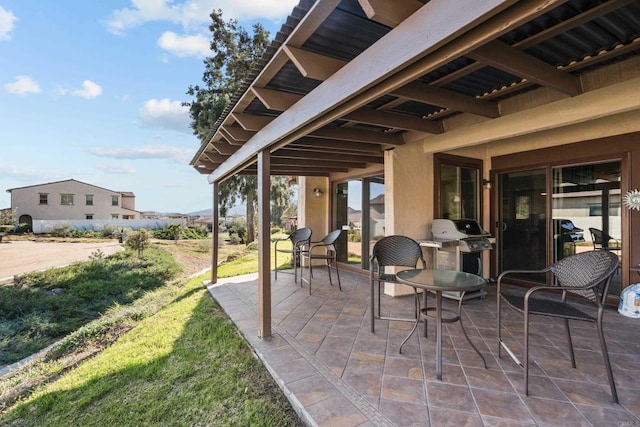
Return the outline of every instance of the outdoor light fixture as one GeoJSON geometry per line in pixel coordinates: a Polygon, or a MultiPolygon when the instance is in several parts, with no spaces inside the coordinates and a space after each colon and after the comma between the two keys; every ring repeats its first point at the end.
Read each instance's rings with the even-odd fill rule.
{"type": "Polygon", "coordinates": [[[488,190],[490,190],[492,186],[492,185],[491,181],[487,179],[483,179],[482,182],[483,187],[488,190]]]}
{"type": "Polygon", "coordinates": [[[313,189],[313,192],[316,197],[321,197],[323,193],[321,189],[317,187],[313,189]]]}

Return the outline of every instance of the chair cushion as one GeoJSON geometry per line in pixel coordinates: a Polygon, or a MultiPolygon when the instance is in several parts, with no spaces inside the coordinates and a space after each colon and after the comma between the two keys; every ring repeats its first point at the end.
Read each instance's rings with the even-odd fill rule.
{"type": "MultiPolygon", "coordinates": [[[[563,302],[558,298],[548,297],[529,297],[529,312],[530,314],[547,316],[594,322],[597,321],[595,317],[583,311],[574,304],[563,302]]],[[[505,291],[500,294],[508,304],[517,310],[522,312],[524,309],[524,295],[514,292],[505,291]]]]}

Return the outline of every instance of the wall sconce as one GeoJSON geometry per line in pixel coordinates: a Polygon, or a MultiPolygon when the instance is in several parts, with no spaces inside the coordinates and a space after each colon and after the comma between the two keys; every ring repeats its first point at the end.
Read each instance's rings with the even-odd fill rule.
{"type": "Polygon", "coordinates": [[[490,190],[492,186],[492,182],[491,181],[487,179],[483,179],[482,182],[483,187],[488,190],[490,190]]]}
{"type": "Polygon", "coordinates": [[[323,191],[319,188],[317,187],[313,189],[313,192],[316,197],[321,197],[323,193],[323,191]]]}

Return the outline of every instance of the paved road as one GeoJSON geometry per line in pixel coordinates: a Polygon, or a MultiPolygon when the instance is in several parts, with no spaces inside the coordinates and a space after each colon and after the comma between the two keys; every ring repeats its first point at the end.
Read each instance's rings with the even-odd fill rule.
{"type": "Polygon", "coordinates": [[[99,249],[107,256],[124,249],[121,245],[116,242],[71,243],[38,242],[26,241],[12,241],[0,243],[0,282],[4,282],[16,275],[67,265],[79,261],[87,261],[91,255],[99,249]]]}

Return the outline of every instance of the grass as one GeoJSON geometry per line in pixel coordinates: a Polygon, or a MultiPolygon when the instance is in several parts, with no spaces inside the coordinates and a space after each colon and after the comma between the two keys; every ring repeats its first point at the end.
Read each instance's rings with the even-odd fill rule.
{"type": "Polygon", "coordinates": [[[124,251],[103,259],[76,263],[66,267],[50,269],[21,276],[14,286],[0,286],[0,365],[13,363],[42,349],[91,321],[100,317],[111,307],[117,304],[128,304],[141,297],[144,293],[164,285],[167,281],[177,277],[181,266],[165,251],[150,247],[144,254],[144,259],[138,259],[133,251],[124,251]]]}
{"type": "Polygon", "coordinates": [[[264,368],[252,354],[234,326],[202,287],[200,278],[190,280],[173,300],[153,316],[142,320],[137,327],[121,337],[115,344],[50,384],[43,386],[1,416],[0,424],[16,426],[42,425],[43,420],[50,426],[87,425],[296,425],[300,423],[285,397],[269,377],[264,368]]]}
{"type": "MultiPolygon", "coordinates": [[[[193,279],[168,281],[162,286],[147,290],[134,302],[112,305],[101,317],[86,324],[60,340],[52,347],[9,374],[0,377],[0,425],[22,426],[121,425],[302,425],[300,421],[283,394],[251,351],[232,323],[201,285],[207,274],[193,279]]],[[[241,258],[224,267],[229,275],[258,268],[250,250],[241,258]]]]}

